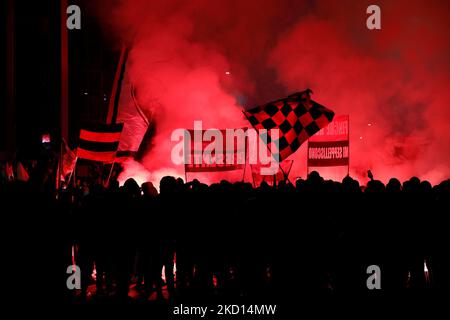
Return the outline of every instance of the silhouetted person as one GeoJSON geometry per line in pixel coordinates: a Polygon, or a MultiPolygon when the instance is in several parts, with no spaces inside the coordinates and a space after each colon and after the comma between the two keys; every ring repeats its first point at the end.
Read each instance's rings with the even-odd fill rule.
{"type": "Polygon", "coordinates": [[[115,211],[115,238],[116,238],[114,250],[115,254],[116,280],[117,286],[117,297],[121,300],[125,301],[127,299],[136,251],[137,243],[135,228],[137,215],[140,211],[140,190],[139,186],[134,179],[127,179],[121,191],[118,195],[118,202],[115,211]]]}
{"type": "Polygon", "coordinates": [[[177,198],[183,185],[173,177],[166,176],[161,179],[160,184],[160,200],[159,207],[162,213],[161,218],[162,219],[161,230],[159,234],[160,248],[160,258],[161,268],[164,267],[165,273],[165,278],[168,291],[172,298],[174,291],[174,276],[173,272],[176,246],[174,224],[170,217],[172,216],[176,216],[181,204],[176,201],[177,198]]]}

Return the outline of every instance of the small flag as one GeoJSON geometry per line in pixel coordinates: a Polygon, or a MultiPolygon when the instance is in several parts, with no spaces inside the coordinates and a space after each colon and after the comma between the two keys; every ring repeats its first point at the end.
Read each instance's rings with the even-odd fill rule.
{"type": "Polygon", "coordinates": [[[334,112],[319,104],[310,99],[311,90],[307,89],[306,91],[296,93],[289,96],[243,112],[248,120],[256,130],[267,129],[268,131],[267,142],[273,146],[273,142],[278,145],[278,150],[270,150],[273,155],[279,154],[279,161],[283,160],[296,151],[305,141],[331,122],[334,116],[334,112]],[[271,141],[270,129],[279,129],[279,137],[277,141],[271,141]]]}
{"type": "Polygon", "coordinates": [[[10,181],[14,180],[14,173],[12,164],[8,162],[7,164],[6,162],[6,166],[5,171],[7,180],[10,181]]]}
{"type": "Polygon", "coordinates": [[[274,175],[261,175],[261,168],[265,166],[258,164],[251,165],[251,169],[254,187],[259,187],[263,181],[267,182],[268,184],[272,186],[278,182],[285,180],[288,180],[291,169],[293,164],[293,160],[285,160],[281,162],[277,171],[274,175]]]}
{"type": "Polygon", "coordinates": [[[109,163],[114,162],[120,139],[121,133],[123,129],[123,123],[118,124],[90,124],[83,127],[80,132],[79,143],[76,154],[78,158],[109,163]]]}
{"type": "Polygon", "coordinates": [[[65,181],[66,177],[72,173],[74,169],[76,162],[76,153],[70,149],[65,140],[63,139],[62,144],[63,142],[62,155],[62,172],[60,172],[62,182],[63,181],[65,181]]]}
{"type": "Polygon", "coordinates": [[[24,167],[21,162],[18,162],[17,165],[17,180],[22,181],[23,181],[27,182],[29,179],[29,175],[27,171],[24,167]]]}

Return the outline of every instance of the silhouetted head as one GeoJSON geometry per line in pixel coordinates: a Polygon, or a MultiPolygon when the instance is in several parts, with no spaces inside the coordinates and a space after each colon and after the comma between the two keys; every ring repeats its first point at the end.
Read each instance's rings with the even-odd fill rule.
{"type": "Polygon", "coordinates": [[[304,180],[300,178],[299,178],[297,179],[296,179],[295,183],[296,189],[300,189],[300,188],[304,187],[305,183],[305,180],[304,180]]]}
{"type": "Polygon", "coordinates": [[[391,192],[397,192],[401,191],[401,184],[399,180],[395,178],[391,178],[388,183],[386,187],[386,191],[391,192]]]}
{"type": "Polygon", "coordinates": [[[420,181],[417,177],[413,177],[403,183],[403,191],[408,192],[418,192],[420,189],[420,181]]]}
{"type": "Polygon", "coordinates": [[[320,175],[317,171],[312,171],[308,176],[308,180],[313,181],[320,181],[322,179],[320,175]]]}
{"type": "Polygon", "coordinates": [[[142,190],[144,195],[152,198],[156,197],[158,195],[158,191],[157,190],[152,183],[153,182],[146,182],[142,184],[142,190]]]}
{"type": "Polygon", "coordinates": [[[132,178],[130,178],[126,180],[123,186],[123,191],[128,194],[134,197],[139,197],[141,192],[138,183],[132,178]]]}
{"type": "Polygon", "coordinates": [[[385,186],[384,185],[381,181],[377,180],[371,180],[367,185],[365,192],[368,192],[373,193],[373,192],[377,193],[382,192],[385,190],[385,186]]]}
{"type": "Polygon", "coordinates": [[[412,177],[409,181],[410,181],[411,187],[414,191],[418,191],[420,188],[420,179],[416,177],[412,177]]]}
{"type": "Polygon", "coordinates": [[[266,192],[271,190],[271,188],[267,182],[266,181],[262,181],[259,188],[261,191],[266,192]]]}
{"type": "Polygon", "coordinates": [[[178,190],[184,190],[185,188],[185,184],[183,179],[179,177],[179,178],[176,179],[177,189],[178,190]]]}
{"type": "Polygon", "coordinates": [[[359,192],[360,190],[359,182],[356,180],[347,175],[342,181],[341,189],[346,192],[359,192]]]}
{"type": "Polygon", "coordinates": [[[324,180],[323,179],[319,174],[317,171],[312,171],[309,175],[308,174],[307,183],[309,191],[320,191],[322,185],[324,180]]]}
{"type": "Polygon", "coordinates": [[[220,181],[220,185],[225,186],[228,188],[232,186],[232,183],[228,181],[223,179],[223,180],[220,181]]]}
{"type": "Polygon", "coordinates": [[[450,179],[443,181],[438,185],[436,187],[437,191],[442,195],[450,193],[450,179]]]}
{"type": "Polygon", "coordinates": [[[420,183],[420,190],[421,192],[425,192],[427,193],[432,191],[432,186],[430,182],[425,180],[420,183]]]}
{"type": "Polygon", "coordinates": [[[351,184],[353,180],[349,175],[348,175],[344,177],[342,181],[342,183],[344,186],[347,185],[351,185],[351,184]]]}
{"type": "Polygon", "coordinates": [[[177,182],[175,178],[171,176],[166,176],[162,178],[160,182],[160,193],[163,194],[170,194],[175,192],[177,187],[177,182]]]}

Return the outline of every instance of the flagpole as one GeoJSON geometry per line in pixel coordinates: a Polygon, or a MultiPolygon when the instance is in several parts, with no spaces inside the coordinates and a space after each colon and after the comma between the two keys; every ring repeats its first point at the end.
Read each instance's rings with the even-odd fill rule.
{"type": "Polygon", "coordinates": [[[4,132],[6,134],[5,145],[9,160],[16,150],[16,111],[15,96],[16,98],[15,89],[16,85],[15,74],[16,66],[15,57],[16,59],[15,50],[16,45],[15,38],[15,21],[16,13],[14,0],[8,0],[5,7],[7,11],[6,16],[6,24],[3,25],[6,27],[5,39],[6,67],[5,71],[6,73],[6,87],[5,91],[6,96],[4,113],[0,122],[5,129],[4,132]]]}
{"type": "Polygon", "coordinates": [[[60,155],[58,163],[57,182],[57,190],[58,192],[60,187],[61,181],[61,174],[63,171],[63,142],[61,139],[60,148],[60,155]]]}
{"type": "Polygon", "coordinates": [[[76,165],[78,157],[77,159],[76,157],[74,166],[73,171],[73,186],[75,190],[77,186],[76,181],[76,165]]]}
{"type": "Polygon", "coordinates": [[[105,187],[108,188],[110,180],[113,170],[115,162],[116,161],[114,161],[111,166],[111,168],[106,182],[105,187]]]}
{"type": "Polygon", "coordinates": [[[68,1],[66,0],[60,0],[60,26],[61,30],[60,34],[61,48],[60,55],[61,53],[61,68],[60,72],[61,88],[60,105],[61,109],[60,115],[61,135],[61,139],[68,141],[68,119],[69,115],[68,111],[69,105],[69,98],[68,75],[69,71],[68,50],[68,30],[66,25],[68,1]]]}
{"type": "Polygon", "coordinates": [[[308,178],[309,174],[309,138],[307,141],[307,166],[306,179],[308,178]]]}
{"type": "Polygon", "coordinates": [[[349,176],[350,160],[350,120],[348,115],[348,133],[347,131],[348,137],[348,162],[347,167],[348,171],[347,172],[347,176],[349,176]]]}
{"type": "Polygon", "coordinates": [[[286,180],[287,176],[286,178],[286,174],[281,165],[281,161],[279,164],[279,168],[281,171],[283,175],[284,180],[286,180]]]}
{"type": "Polygon", "coordinates": [[[118,103],[117,99],[118,97],[117,91],[119,90],[119,84],[121,80],[121,77],[123,73],[126,58],[127,48],[123,43],[120,56],[119,61],[113,82],[113,85],[109,102],[106,123],[110,124],[116,122],[117,113],[117,109],[116,107],[118,103]]]}
{"type": "Polygon", "coordinates": [[[69,176],[67,183],[67,186],[70,182],[73,174],[74,174],[78,158],[77,156],[75,159],[75,161],[74,166],[69,176]]]}
{"type": "MultiPolygon", "coordinates": [[[[248,160],[248,153],[247,138],[247,134],[245,137],[245,160],[243,174],[242,182],[246,181],[245,180],[246,169],[248,160]]],[[[248,131],[248,128],[247,129],[248,131]]]]}

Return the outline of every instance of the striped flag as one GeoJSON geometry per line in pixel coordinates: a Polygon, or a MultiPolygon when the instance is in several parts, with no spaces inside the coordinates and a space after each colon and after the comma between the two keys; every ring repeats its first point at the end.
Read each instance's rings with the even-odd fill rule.
{"type": "Polygon", "coordinates": [[[86,125],[81,129],[80,134],[79,142],[77,150],[77,157],[83,159],[108,163],[114,162],[118,148],[121,135],[123,128],[123,123],[118,124],[90,124],[86,125]]]}

